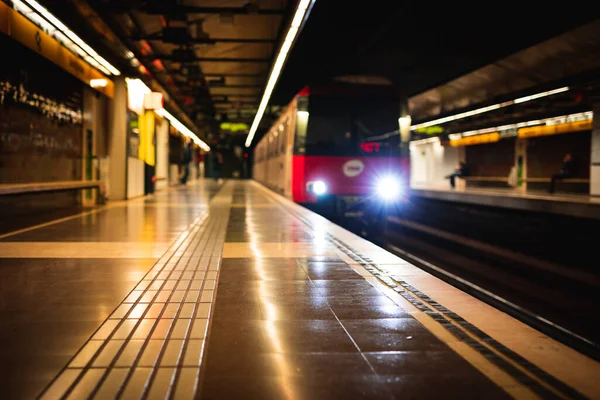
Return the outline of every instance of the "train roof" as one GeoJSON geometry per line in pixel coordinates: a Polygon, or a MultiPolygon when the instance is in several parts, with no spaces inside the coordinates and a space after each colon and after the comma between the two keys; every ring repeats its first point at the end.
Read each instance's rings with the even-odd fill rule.
{"type": "Polygon", "coordinates": [[[358,84],[350,83],[330,83],[328,84],[311,84],[306,86],[297,93],[296,97],[300,96],[321,95],[342,95],[347,96],[392,97],[400,99],[402,97],[402,93],[397,87],[389,85],[358,84]]]}

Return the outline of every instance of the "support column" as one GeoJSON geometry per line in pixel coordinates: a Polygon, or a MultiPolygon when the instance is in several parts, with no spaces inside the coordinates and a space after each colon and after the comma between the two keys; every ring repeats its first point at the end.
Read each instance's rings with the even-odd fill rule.
{"type": "Polygon", "coordinates": [[[408,158],[410,154],[409,149],[409,144],[411,137],[411,131],[412,119],[410,115],[408,102],[408,98],[403,98],[400,104],[400,109],[399,128],[401,153],[401,157],[405,157],[408,158]]]}
{"type": "MultiPolygon", "coordinates": [[[[97,169],[94,161],[97,154],[96,147],[96,131],[94,125],[94,119],[97,118],[97,107],[96,94],[92,89],[84,88],[83,97],[83,133],[82,143],[83,147],[82,156],[82,180],[87,180],[89,181],[97,179],[97,169]]],[[[81,203],[85,206],[91,206],[96,204],[97,196],[97,190],[88,189],[81,192],[81,203]]]]}
{"type": "Polygon", "coordinates": [[[109,166],[109,179],[107,187],[107,195],[110,200],[123,200],[127,198],[127,151],[128,147],[127,138],[127,86],[124,78],[116,78],[114,82],[115,84],[115,93],[109,107],[108,142],[109,166]]]}
{"type": "Polygon", "coordinates": [[[160,122],[156,124],[156,175],[158,179],[156,183],[156,189],[158,190],[166,188],[169,182],[169,122],[163,118],[160,122]]]}
{"type": "MultiPolygon", "coordinates": [[[[457,148],[458,154],[458,162],[455,164],[459,164],[461,162],[466,162],[469,166],[469,162],[466,158],[466,146],[460,146],[457,148]]],[[[457,179],[456,182],[456,188],[460,190],[466,190],[467,186],[467,184],[466,180],[462,179],[457,179]]],[[[456,169],[456,167],[453,168],[456,169]]]]}
{"type": "Polygon", "coordinates": [[[516,189],[520,192],[525,193],[527,190],[527,147],[528,143],[527,139],[521,139],[517,138],[515,141],[515,161],[516,185],[516,189]]]}
{"type": "Polygon", "coordinates": [[[591,155],[590,178],[590,194],[594,196],[600,196],[600,103],[593,106],[593,118],[591,140],[591,155]]]}

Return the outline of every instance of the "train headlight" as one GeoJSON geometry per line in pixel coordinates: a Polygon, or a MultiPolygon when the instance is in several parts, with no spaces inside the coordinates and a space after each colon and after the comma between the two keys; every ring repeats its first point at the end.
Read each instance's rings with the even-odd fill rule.
{"type": "Polygon", "coordinates": [[[389,176],[380,178],[377,182],[376,187],[377,194],[386,201],[392,201],[398,199],[402,192],[402,186],[400,180],[392,176],[389,176]]]}
{"type": "Polygon", "coordinates": [[[325,194],[327,191],[327,185],[322,181],[314,181],[312,185],[312,191],[315,195],[319,196],[325,194]]]}

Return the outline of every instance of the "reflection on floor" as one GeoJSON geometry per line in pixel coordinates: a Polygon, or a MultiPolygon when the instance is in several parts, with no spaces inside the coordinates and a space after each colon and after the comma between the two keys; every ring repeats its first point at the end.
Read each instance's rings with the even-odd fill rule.
{"type": "Polygon", "coordinates": [[[222,188],[210,183],[174,189],[95,213],[4,238],[0,243],[1,323],[2,342],[11,344],[2,350],[2,380],[3,393],[9,398],[82,398],[271,399],[510,398],[547,398],[558,394],[570,397],[599,394],[591,378],[600,368],[592,362],[370,243],[250,182],[228,182],[222,188]],[[544,350],[532,344],[532,336],[549,344],[544,350]],[[570,370],[552,369],[563,362],[570,370]],[[521,355],[535,363],[522,362],[521,355]]]}

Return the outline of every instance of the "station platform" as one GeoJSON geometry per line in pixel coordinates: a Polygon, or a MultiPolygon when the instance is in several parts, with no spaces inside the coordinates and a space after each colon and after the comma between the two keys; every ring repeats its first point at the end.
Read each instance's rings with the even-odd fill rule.
{"type": "Polygon", "coordinates": [[[410,188],[413,196],[430,199],[510,209],[525,211],[538,212],[582,218],[600,219],[600,197],[585,195],[556,193],[552,194],[544,192],[533,192],[521,193],[513,189],[491,188],[470,188],[458,187],[453,189],[447,185],[416,185],[410,188]]]}
{"type": "Polygon", "coordinates": [[[600,398],[600,364],[427,273],[404,260],[253,182],[229,181],[220,186],[210,182],[160,191],[152,196],[113,204],[0,236],[0,320],[2,397],[8,399],[113,399],[238,399],[280,399],[575,398],[600,398]]]}

